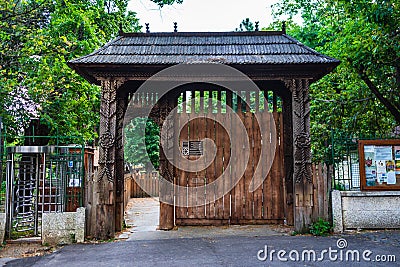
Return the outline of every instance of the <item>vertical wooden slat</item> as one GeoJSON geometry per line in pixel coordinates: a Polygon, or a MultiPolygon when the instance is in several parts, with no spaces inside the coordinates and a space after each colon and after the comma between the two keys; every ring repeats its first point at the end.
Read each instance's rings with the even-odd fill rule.
{"type": "Polygon", "coordinates": [[[156,192],[157,196],[160,196],[160,185],[159,181],[160,183],[160,178],[158,172],[155,173],[156,185],[156,192]]]}
{"type": "MultiPolygon", "coordinates": [[[[199,141],[203,140],[206,136],[206,119],[204,116],[204,108],[199,115],[198,119],[196,121],[197,127],[196,132],[197,136],[197,140],[199,141]]],[[[201,202],[197,203],[200,205],[201,203],[202,205],[198,207],[197,218],[205,218],[207,208],[204,201],[205,197],[205,191],[199,189],[197,193],[201,202]]],[[[205,183],[206,172],[205,168],[197,173],[196,182],[197,180],[197,187],[201,187],[206,184],[205,183]]],[[[207,153],[205,150],[202,152],[207,153]]]]}
{"type": "MultiPolygon", "coordinates": [[[[244,208],[245,210],[245,202],[244,177],[242,176],[237,184],[235,194],[236,194],[235,199],[237,207],[236,208],[236,218],[239,220],[243,219],[245,213],[244,208]]],[[[238,143],[238,162],[244,163],[243,162],[245,161],[243,148],[244,140],[237,140],[239,141],[234,141],[238,143]]],[[[241,100],[241,94],[239,91],[237,101],[238,105],[238,109],[237,113],[243,124],[244,122],[243,104],[241,100]]],[[[237,129],[236,133],[240,132],[240,125],[235,125],[237,129]]],[[[237,176],[241,174],[237,173],[236,173],[237,176]]]]}
{"type": "MultiPolygon", "coordinates": [[[[188,207],[189,218],[197,218],[198,209],[197,204],[197,186],[194,182],[196,178],[197,177],[196,172],[191,172],[187,173],[188,178],[189,194],[191,204],[192,202],[191,207],[188,207]]],[[[195,140],[197,135],[196,132],[196,121],[194,120],[195,114],[193,113],[193,109],[191,105],[191,113],[188,114],[189,120],[188,124],[189,126],[189,136],[188,141],[195,140]]],[[[191,161],[193,157],[189,155],[189,161],[191,161]]],[[[193,101],[191,101],[192,105],[193,101]]]]}
{"type": "Polygon", "coordinates": [[[312,181],[314,185],[314,188],[313,193],[314,191],[313,201],[315,204],[313,207],[312,215],[315,219],[319,217],[320,215],[320,210],[319,210],[321,202],[319,201],[318,197],[320,194],[320,185],[318,181],[319,181],[319,175],[318,171],[319,169],[317,165],[316,164],[312,164],[312,181]]]}
{"type": "MultiPolygon", "coordinates": [[[[224,134],[224,125],[221,125],[220,121],[225,114],[221,114],[221,92],[220,89],[217,93],[217,112],[214,117],[216,121],[215,124],[215,142],[217,147],[217,151],[215,161],[215,169],[214,171],[215,175],[215,179],[219,179],[223,172],[224,166],[223,158],[224,134]]],[[[215,204],[216,210],[216,217],[219,219],[223,219],[224,215],[224,197],[222,196],[221,198],[217,199],[215,204]]],[[[219,196],[222,195],[216,189],[215,193],[219,196]]],[[[223,190],[221,187],[219,191],[223,190]]]]}
{"type": "MultiPolygon", "coordinates": [[[[207,122],[207,137],[211,139],[211,140],[215,140],[215,121],[211,119],[208,119],[207,122]]],[[[207,180],[208,184],[211,184],[215,179],[215,158],[213,161],[207,169],[207,180]]],[[[208,108],[207,112],[209,118],[213,118],[213,95],[212,91],[209,91],[208,97],[208,108]]],[[[214,220],[216,212],[215,201],[211,201],[207,206],[208,206],[208,217],[209,219],[213,218],[214,220]]],[[[210,197],[209,199],[214,200],[215,198],[215,188],[212,186],[208,186],[209,190],[207,193],[210,197]]]]}
{"type": "MultiPolygon", "coordinates": [[[[273,205],[274,205],[272,197],[273,186],[273,169],[275,166],[273,162],[272,165],[271,169],[268,174],[266,180],[264,184],[264,218],[268,219],[272,219],[273,218],[272,213],[273,205]]],[[[269,144],[271,141],[268,130],[268,128],[271,129],[274,127],[273,123],[273,119],[269,114],[268,109],[267,109],[263,112],[265,124],[267,125],[267,129],[265,129],[264,134],[263,142],[267,142],[269,147],[267,155],[268,155],[268,160],[274,160],[274,152],[269,144]]],[[[267,101],[265,101],[265,106],[268,106],[267,101]]]]}
{"type": "MultiPolygon", "coordinates": [[[[228,154],[227,159],[227,163],[230,161],[234,162],[234,158],[231,155],[232,146],[234,145],[234,141],[231,139],[232,133],[232,122],[233,104],[233,95],[231,90],[227,90],[226,95],[226,123],[229,124],[229,129],[228,136],[230,148],[226,150],[226,154],[228,154]]],[[[234,170],[233,168],[234,164],[230,164],[229,174],[230,172],[228,184],[229,188],[232,188],[227,195],[228,200],[229,204],[229,210],[226,212],[229,213],[228,217],[231,218],[232,216],[232,211],[234,208],[234,197],[235,193],[234,192],[235,190],[233,185],[232,184],[232,178],[234,174],[234,170]]]]}
{"type": "MultiPolygon", "coordinates": [[[[256,114],[253,115],[253,129],[254,133],[253,134],[254,138],[253,155],[253,174],[257,165],[257,164],[261,164],[260,167],[266,165],[262,162],[258,162],[262,159],[260,158],[261,150],[261,133],[259,123],[265,123],[262,121],[257,121],[257,119],[256,115],[259,116],[258,100],[257,93],[256,96],[256,114]]],[[[258,219],[256,220],[262,219],[262,185],[255,189],[253,196],[254,202],[254,219],[258,219]]],[[[263,173],[263,171],[261,171],[261,176],[263,173]]],[[[254,187],[254,184],[251,186],[254,187]]]]}
{"type": "Polygon", "coordinates": [[[328,179],[328,169],[326,164],[325,163],[321,163],[322,167],[322,172],[323,178],[322,176],[323,192],[323,202],[322,215],[324,219],[329,220],[328,209],[328,201],[329,197],[328,184],[327,185],[328,179]]]}
{"type": "MultiPolygon", "coordinates": [[[[177,192],[178,196],[178,202],[180,206],[180,207],[177,208],[176,214],[177,218],[186,218],[188,214],[188,211],[186,206],[185,208],[186,203],[185,199],[186,199],[187,192],[184,188],[188,185],[187,183],[187,179],[185,171],[181,170],[180,170],[178,175],[179,183],[181,187],[179,192],[177,192]]],[[[182,129],[180,133],[179,144],[179,145],[182,150],[182,145],[183,141],[187,141],[188,139],[188,117],[186,111],[185,112],[185,108],[182,113],[178,114],[178,118],[179,126],[177,127],[182,127],[182,129]],[[181,126],[184,125],[183,127],[181,126]]],[[[182,154],[182,151],[178,152],[182,154]]]]}
{"type": "Polygon", "coordinates": [[[314,196],[314,200],[316,197],[318,201],[319,202],[315,201],[314,204],[315,206],[317,202],[318,204],[318,217],[319,217],[323,218],[324,216],[323,212],[324,206],[324,194],[325,196],[324,189],[324,183],[323,168],[323,164],[319,164],[318,167],[317,183],[312,183],[317,186],[318,190],[317,196],[314,196]]]}
{"type": "MultiPolygon", "coordinates": [[[[253,147],[254,138],[253,123],[253,114],[248,110],[244,115],[244,124],[247,132],[247,136],[249,140],[249,160],[245,172],[244,178],[244,182],[245,206],[245,212],[244,217],[249,220],[253,219],[253,205],[254,197],[253,192],[249,191],[251,181],[253,180],[253,164],[254,160],[253,147]]],[[[251,108],[247,105],[247,109],[251,108]]]]}
{"type": "MultiPolygon", "coordinates": [[[[230,215],[230,190],[228,191],[229,188],[231,188],[231,180],[230,182],[231,176],[230,170],[231,169],[227,168],[230,161],[230,150],[231,144],[230,139],[227,132],[223,130],[221,141],[223,145],[222,148],[222,171],[225,175],[224,176],[224,181],[223,191],[227,193],[223,197],[223,219],[228,220],[230,215]]],[[[227,111],[225,114],[220,114],[222,125],[227,128],[224,129],[229,130],[230,117],[231,113],[227,111]]]]}

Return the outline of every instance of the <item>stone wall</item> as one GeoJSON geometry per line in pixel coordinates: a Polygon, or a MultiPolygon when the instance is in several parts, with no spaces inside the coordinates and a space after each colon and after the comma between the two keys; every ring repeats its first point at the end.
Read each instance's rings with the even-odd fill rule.
{"type": "Polygon", "coordinates": [[[371,192],[351,191],[342,191],[334,190],[332,193],[332,206],[334,230],[336,232],[342,232],[347,229],[375,229],[396,228],[400,228],[400,191],[375,191],[371,192]]]}
{"type": "Polygon", "coordinates": [[[53,245],[64,244],[79,243],[84,242],[85,232],[85,208],[81,207],[82,208],[78,208],[76,212],[50,213],[43,213],[42,218],[42,244],[48,244],[53,245]]]}
{"type": "Polygon", "coordinates": [[[4,240],[6,224],[6,214],[4,213],[0,213],[0,244],[2,244],[4,240]]]}

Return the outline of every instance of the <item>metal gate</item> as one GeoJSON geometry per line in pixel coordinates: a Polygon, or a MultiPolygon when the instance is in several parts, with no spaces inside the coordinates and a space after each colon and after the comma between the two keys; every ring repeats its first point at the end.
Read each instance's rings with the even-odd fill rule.
{"type": "Polygon", "coordinates": [[[7,237],[12,238],[27,236],[39,236],[41,228],[41,218],[43,213],[50,212],[58,212],[71,211],[82,204],[82,186],[84,170],[83,167],[83,147],[39,146],[20,146],[7,148],[6,189],[7,237]]]}

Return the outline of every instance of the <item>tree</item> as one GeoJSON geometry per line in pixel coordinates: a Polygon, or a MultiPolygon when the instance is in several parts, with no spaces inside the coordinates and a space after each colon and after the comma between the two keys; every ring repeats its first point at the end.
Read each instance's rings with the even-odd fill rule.
{"type": "Polygon", "coordinates": [[[150,0],[153,2],[159,5],[161,8],[165,5],[171,5],[175,3],[180,4],[184,3],[183,2],[183,0],[150,0]]]}
{"type": "Polygon", "coordinates": [[[150,119],[144,118],[134,118],[130,123],[125,126],[124,131],[125,136],[124,141],[124,153],[125,161],[133,164],[134,165],[143,165],[147,171],[153,169],[153,165],[156,170],[159,166],[159,151],[160,137],[159,128],[157,124],[150,119]],[[142,135],[143,131],[145,132],[145,136],[142,135]]]}
{"type": "Polygon", "coordinates": [[[239,26],[239,30],[237,27],[236,30],[237,31],[245,31],[243,30],[250,31],[254,31],[254,26],[253,22],[251,22],[249,18],[245,18],[247,19],[243,19],[239,26]]]}
{"type": "Polygon", "coordinates": [[[311,126],[314,143],[313,147],[322,157],[324,144],[326,144],[332,130],[347,135],[380,134],[389,134],[395,126],[400,124],[400,102],[399,65],[400,48],[399,44],[400,32],[400,12],[394,1],[330,1],[281,0],[274,8],[276,18],[287,15],[290,21],[293,16],[300,12],[304,21],[303,25],[293,27],[289,24],[288,29],[289,33],[302,42],[320,52],[342,60],[341,65],[332,73],[311,86],[310,91],[312,98],[311,107],[312,111],[311,126]]]}
{"type": "Polygon", "coordinates": [[[66,62],[71,59],[88,54],[99,47],[107,41],[117,35],[121,24],[125,31],[139,31],[140,27],[134,13],[126,9],[129,0],[102,1],[65,0],[53,1],[44,0],[22,1],[8,1],[0,0],[0,34],[1,38],[0,49],[0,55],[1,61],[0,70],[2,77],[0,85],[1,104],[3,108],[0,115],[4,118],[8,133],[14,135],[21,134],[28,126],[33,118],[40,118],[40,125],[49,129],[47,134],[54,135],[80,136],[87,140],[93,139],[96,135],[96,127],[98,123],[99,96],[100,92],[99,87],[91,85],[67,66],[66,62]]]}

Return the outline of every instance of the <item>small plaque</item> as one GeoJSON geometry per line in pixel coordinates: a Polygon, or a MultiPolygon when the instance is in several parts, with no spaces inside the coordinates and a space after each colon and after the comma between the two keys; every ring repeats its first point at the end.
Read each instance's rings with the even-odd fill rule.
{"type": "Polygon", "coordinates": [[[202,141],[183,141],[182,144],[182,155],[185,156],[199,156],[203,155],[203,145],[202,141]]]}

